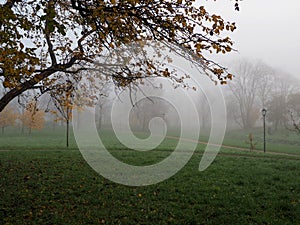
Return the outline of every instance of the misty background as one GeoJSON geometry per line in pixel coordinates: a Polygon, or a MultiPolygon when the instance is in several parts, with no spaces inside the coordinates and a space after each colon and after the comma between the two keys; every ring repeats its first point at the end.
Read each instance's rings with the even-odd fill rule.
{"type": "MultiPolygon", "coordinates": [[[[208,11],[219,14],[226,20],[236,22],[237,30],[229,34],[235,44],[236,51],[223,55],[214,55],[210,57],[227,68],[234,76],[233,80],[220,87],[212,85],[202,87],[206,93],[198,89],[191,94],[197,108],[202,131],[209,133],[211,126],[211,113],[210,104],[206,96],[207,92],[214,92],[215,88],[221,88],[223,93],[227,112],[226,118],[221,118],[227,123],[227,130],[249,130],[262,127],[262,117],[261,112],[262,108],[267,108],[267,124],[268,134],[271,135],[275,132],[287,132],[293,128],[291,114],[292,112],[297,123],[300,117],[300,75],[298,71],[298,63],[300,56],[300,33],[299,26],[300,16],[298,12],[300,1],[291,1],[285,2],[277,0],[271,1],[245,0],[240,2],[240,12],[235,11],[231,1],[206,1],[200,3],[205,5],[208,11]]],[[[159,117],[164,120],[168,128],[173,134],[179,134],[180,122],[180,116],[174,107],[168,103],[156,98],[146,97],[142,101],[134,102],[134,91],[130,93],[133,107],[129,118],[131,127],[134,131],[149,131],[149,123],[152,118],[159,117]]],[[[103,85],[100,89],[97,97],[98,101],[95,118],[98,128],[111,128],[111,108],[114,101],[120,101],[117,96],[124,90],[118,90],[108,81],[103,81],[103,85]]],[[[58,126],[65,126],[71,119],[63,107],[49,94],[40,97],[36,107],[44,112],[45,126],[50,126],[54,128],[58,126]]],[[[176,95],[172,87],[163,86],[161,80],[156,80],[137,87],[136,91],[147,90],[153,93],[160,93],[161,96],[176,95]]],[[[24,114],[27,105],[37,93],[33,92],[28,92],[13,101],[10,105],[17,114],[24,114]]],[[[182,107],[188,109],[188,103],[184,98],[178,97],[177,100],[182,107]]],[[[21,119],[16,119],[15,126],[21,127],[24,133],[24,124],[21,119]]],[[[193,125],[196,118],[191,118],[188,124],[193,125]]],[[[174,65],[179,62],[174,61],[174,65]]],[[[1,92],[5,91],[2,87],[1,92]]]]}

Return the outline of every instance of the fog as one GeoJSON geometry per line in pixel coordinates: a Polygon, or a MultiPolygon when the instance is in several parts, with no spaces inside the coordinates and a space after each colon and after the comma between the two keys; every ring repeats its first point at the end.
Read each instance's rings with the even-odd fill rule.
{"type": "Polygon", "coordinates": [[[235,44],[235,48],[239,52],[223,56],[215,56],[216,59],[226,62],[242,57],[262,60],[271,66],[285,71],[296,76],[300,77],[299,71],[300,45],[300,31],[299,26],[300,16],[299,12],[300,6],[300,2],[296,0],[285,1],[277,0],[267,0],[263,1],[257,0],[245,0],[240,2],[240,11],[238,12],[234,10],[233,1],[206,1],[204,3],[209,11],[219,14],[226,20],[235,21],[237,26],[237,30],[230,34],[235,44]]]}
{"type": "MultiPolygon", "coordinates": [[[[163,89],[151,88],[148,84],[148,94],[143,93],[145,98],[141,100],[136,99],[124,100],[118,96],[125,93],[129,96],[136,94],[127,91],[116,94],[113,84],[107,94],[99,99],[106,104],[102,108],[98,106],[95,118],[99,127],[111,125],[111,108],[115,102],[123,103],[124,107],[133,106],[126,118],[122,116],[122,108],[115,117],[130,121],[131,129],[149,131],[150,118],[159,117],[165,121],[163,125],[177,133],[181,125],[181,117],[186,118],[184,124],[188,127],[198,126],[209,132],[212,127],[212,120],[222,126],[226,123],[227,129],[246,129],[262,126],[261,108],[270,108],[267,115],[277,114],[278,110],[284,108],[286,112],[280,112],[276,119],[269,118],[267,125],[273,129],[285,128],[290,122],[291,99],[296,99],[299,92],[299,83],[300,75],[298,71],[298,66],[300,55],[300,32],[299,28],[300,15],[297,11],[300,7],[300,2],[295,0],[286,2],[277,0],[269,1],[245,0],[240,2],[240,11],[234,11],[234,1],[206,1],[202,2],[209,12],[219,14],[227,21],[236,21],[237,31],[228,34],[234,42],[234,48],[238,51],[223,55],[214,55],[208,56],[228,68],[236,76],[228,85],[216,86],[201,72],[193,70],[191,65],[183,60],[175,59],[169,68],[176,68],[181,75],[187,72],[196,77],[187,82],[191,88],[175,88],[164,80],[150,81],[159,87],[163,82],[163,89]],[[241,96],[248,98],[246,92],[253,98],[245,109],[238,106],[245,103],[241,96]],[[149,95],[160,96],[163,100],[174,99],[173,104],[169,102],[155,101],[149,95]],[[247,79],[243,80],[245,86],[235,87],[247,73],[247,79]],[[253,89],[249,91],[251,79],[257,81],[253,89]],[[192,90],[194,79],[202,81],[196,85],[196,90],[192,90]],[[191,116],[192,108],[196,108],[198,117],[191,116]],[[221,115],[213,114],[222,112],[222,106],[228,114],[221,115]],[[250,112],[246,119],[243,111],[250,112]],[[239,90],[243,94],[237,99],[239,90]],[[252,115],[251,121],[246,122],[243,120],[249,120],[252,115]],[[252,79],[251,75],[258,76],[252,79]]],[[[44,103],[40,103],[40,108],[45,108],[48,100],[44,100],[44,103]]],[[[147,92],[147,85],[139,88],[147,92]]],[[[48,120],[51,121],[53,116],[47,115],[48,120]]],[[[293,107],[293,111],[297,111],[297,107],[293,107]]],[[[156,122],[160,124],[161,120],[156,122]]]]}

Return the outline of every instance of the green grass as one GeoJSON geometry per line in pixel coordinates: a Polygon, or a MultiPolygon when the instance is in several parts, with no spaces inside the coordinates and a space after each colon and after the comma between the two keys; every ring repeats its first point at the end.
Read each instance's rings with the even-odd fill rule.
{"type": "MultiPolygon", "coordinates": [[[[51,149],[66,149],[66,142],[65,127],[58,127],[54,129],[33,130],[30,136],[26,130],[23,135],[19,129],[7,127],[3,136],[0,133],[0,149],[4,149],[23,150],[28,150],[51,149]]],[[[70,149],[78,149],[73,135],[72,129],[70,129],[70,149]]]]}
{"type": "MultiPolygon", "coordinates": [[[[0,149],[13,149],[18,150],[23,149],[32,150],[45,149],[46,146],[49,149],[65,149],[65,127],[56,127],[55,130],[50,129],[46,129],[39,131],[33,131],[31,135],[26,134],[21,134],[20,130],[13,128],[6,128],[4,136],[0,134],[0,149]]],[[[284,134],[276,133],[272,135],[267,135],[267,151],[294,154],[300,154],[300,135],[292,132],[287,133],[286,131],[282,133],[284,134]]],[[[263,135],[261,129],[253,129],[249,131],[241,131],[241,130],[226,132],[223,144],[226,145],[245,148],[249,148],[249,144],[245,143],[248,139],[249,133],[252,133],[254,137],[254,142],[256,142],[255,149],[262,151],[263,149],[263,135]]],[[[126,147],[121,144],[111,132],[107,131],[101,133],[102,140],[108,149],[126,149],[126,147]]],[[[166,149],[164,150],[173,149],[176,145],[176,141],[169,139],[165,139],[163,143],[160,145],[160,149],[166,149]]],[[[70,149],[77,149],[77,147],[71,128],[70,131],[70,149]]],[[[207,134],[205,134],[200,136],[199,140],[204,142],[208,140],[207,134]]],[[[144,136],[139,133],[136,135],[139,137],[144,136]]],[[[203,148],[202,144],[199,148],[203,148]]],[[[227,151],[235,151],[230,149],[227,151]]]]}
{"type": "MultiPolygon", "coordinates": [[[[294,132],[286,130],[282,130],[275,133],[271,135],[266,134],[266,143],[267,151],[278,152],[288,153],[293,154],[300,154],[300,135],[294,132]]],[[[239,130],[227,132],[226,133],[223,144],[226,145],[241,147],[245,148],[249,148],[249,144],[245,143],[248,141],[249,135],[251,132],[253,135],[255,144],[255,149],[259,150],[263,150],[263,132],[261,128],[257,128],[247,131],[243,131],[239,130]]]]}
{"type": "MultiPolygon", "coordinates": [[[[29,151],[23,150],[0,152],[1,159],[0,170],[0,216],[3,224],[98,224],[102,222],[109,224],[297,224],[300,220],[300,162],[296,160],[285,160],[273,158],[250,158],[219,155],[212,165],[205,171],[200,173],[197,169],[201,154],[195,154],[186,167],[173,177],[161,183],[145,187],[129,187],[113,183],[96,174],[85,162],[78,151],[54,151],[29,151]]],[[[142,160],[129,154],[125,155],[132,161],[142,160]]],[[[117,150],[115,154],[124,155],[124,150],[117,150]]],[[[165,156],[160,152],[156,152],[156,158],[165,156]]]]}
{"type": "MultiPolygon", "coordinates": [[[[64,129],[59,129],[54,133],[50,130],[35,132],[30,136],[20,134],[14,129],[8,129],[5,135],[0,137],[0,194],[0,224],[175,224],[299,224],[300,218],[300,157],[258,153],[242,152],[237,150],[223,149],[209,168],[203,172],[199,172],[198,168],[204,145],[199,145],[191,160],[179,173],[167,180],[158,184],[144,187],[129,187],[117,184],[105,179],[92,170],[84,160],[76,147],[74,138],[71,139],[71,148],[65,149],[64,129]]],[[[159,148],[148,153],[135,152],[126,148],[109,132],[101,133],[104,142],[112,154],[121,160],[136,165],[146,165],[160,161],[169,155],[172,149],[176,144],[176,140],[166,139],[159,148]]],[[[280,152],[291,152],[289,144],[280,152]]],[[[245,134],[232,132],[232,137],[239,137],[245,134]]],[[[228,143],[233,143],[231,139],[227,136],[228,143]]]]}

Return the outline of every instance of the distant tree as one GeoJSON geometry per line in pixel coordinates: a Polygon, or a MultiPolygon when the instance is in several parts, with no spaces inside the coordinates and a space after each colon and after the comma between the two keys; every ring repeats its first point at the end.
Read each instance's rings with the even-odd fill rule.
{"type": "Polygon", "coordinates": [[[31,132],[33,130],[40,130],[44,127],[45,121],[45,117],[44,119],[45,113],[45,112],[41,110],[39,110],[37,106],[37,102],[34,100],[30,102],[29,102],[26,107],[24,113],[25,114],[20,115],[20,119],[24,126],[28,128],[29,135],[31,132]]]}
{"type": "Polygon", "coordinates": [[[56,109],[51,111],[56,117],[56,121],[62,121],[66,123],[66,146],[68,149],[69,145],[69,128],[70,122],[72,118],[72,110],[74,106],[74,104],[72,94],[74,90],[73,84],[69,81],[66,83],[61,85],[59,89],[57,88],[51,91],[50,92],[50,96],[53,103],[56,109]]]}
{"type": "Polygon", "coordinates": [[[272,86],[272,95],[275,96],[284,96],[286,99],[287,102],[289,97],[290,96],[298,92],[300,83],[299,80],[295,79],[291,74],[281,71],[276,71],[275,75],[275,79],[272,86]]]}
{"type": "MultiPolygon", "coordinates": [[[[132,90],[132,103],[133,105],[132,112],[130,116],[130,122],[132,126],[140,130],[147,131],[148,131],[148,126],[151,119],[155,117],[160,117],[165,120],[169,109],[169,105],[163,100],[161,98],[149,96],[144,96],[146,97],[140,100],[141,101],[136,102],[134,94],[136,90],[132,90]]],[[[145,85],[144,90],[148,89],[147,94],[152,95],[149,93],[154,93],[154,96],[159,94],[163,96],[163,87],[161,83],[155,82],[155,80],[152,81],[154,82],[149,82],[145,85]]]]}
{"type": "Polygon", "coordinates": [[[106,83],[103,82],[101,86],[99,86],[99,96],[97,96],[97,102],[96,115],[97,128],[100,129],[101,129],[103,122],[105,113],[108,108],[111,107],[111,99],[109,98],[112,86],[112,84],[108,82],[106,83]]]}
{"type": "Polygon", "coordinates": [[[257,64],[259,76],[255,78],[258,79],[257,94],[256,96],[257,98],[258,107],[261,109],[265,108],[267,103],[272,97],[274,94],[274,85],[275,87],[277,81],[276,76],[276,71],[272,68],[265,64],[261,62],[257,64]]]}
{"type": "Polygon", "coordinates": [[[298,92],[299,93],[294,93],[289,95],[288,98],[288,103],[287,101],[288,108],[294,112],[298,116],[300,116],[300,93],[298,92]]]}
{"type": "Polygon", "coordinates": [[[296,94],[291,94],[288,99],[288,103],[289,114],[289,118],[291,125],[292,129],[300,133],[300,93],[294,93],[296,94]]]}
{"type": "MultiPolygon", "coordinates": [[[[0,111],[17,96],[30,89],[38,89],[42,93],[52,89],[53,83],[60,77],[64,82],[67,75],[80,79],[80,71],[87,71],[97,69],[104,75],[111,78],[118,86],[125,87],[146,77],[166,77],[174,80],[165,66],[161,65],[160,60],[136,56],[130,47],[125,51],[127,56],[125,62],[131,57],[130,63],[106,63],[106,52],[112,52],[117,48],[126,48],[131,42],[157,41],[167,48],[172,49],[194,63],[199,68],[216,81],[223,83],[232,76],[219,64],[207,58],[207,54],[215,53],[226,53],[232,51],[233,41],[225,34],[236,29],[235,23],[224,21],[221,16],[209,13],[204,6],[197,6],[197,0],[163,0],[158,1],[140,0],[121,1],[111,0],[104,1],[96,0],[72,0],[68,1],[42,0],[31,1],[23,0],[7,0],[0,2],[0,50],[0,72],[1,82],[7,91],[0,99],[0,111]]],[[[156,52],[159,57],[161,48],[157,46],[156,52]]],[[[235,9],[240,9],[236,0],[235,9]]]]}
{"type": "Polygon", "coordinates": [[[236,122],[244,129],[248,129],[254,126],[256,122],[259,118],[260,107],[258,106],[261,104],[265,104],[266,99],[268,98],[267,94],[269,89],[268,84],[269,86],[268,80],[263,77],[269,73],[266,65],[260,62],[252,62],[245,60],[243,60],[236,63],[232,66],[232,72],[237,75],[232,82],[230,82],[229,86],[234,100],[235,98],[235,103],[231,102],[231,108],[230,110],[236,122]]]}
{"type": "Polygon", "coordinates": [[[140,101],[135,104],[133,108],[133,112],[131,116],[130,120],[133,126],[138,129],[144,131],[148,131],[148,126],[151,119],[155,117],[160,117],[165,120],[166,116],[168,112],[168,107],[169,107],[162,99],[154,97],[147,97],[140,101]]]}
{"type": "Polygon", "coordinates": [[[288,115],[287,98],[286,96],[278,95],[277,96],[273,96],[273,97],[267,104],[268,111],[267,118],[268,121],[273,124],[275,132],[276,131],[277,131],[280,126],[284,128],[287,124],[288,120],[288,115]]]}
{"type": "Polygon", "coordinates": [[[299,86],[296,79],[294,79],[291,75],[281,71],[276,71],[274,75],[274,80],[272,85],[271,98],[267,102],[266,106],[268,110],[267,120],[272,123],[275,131],[277,131],[279,127],[283,128],[287,127],[291,121],[290,112],[293,112],[295,117],[297,114],[297,109],[298,99],[299,95],[297,95],[297,91],[299,86]]]}
{"type": "Polygon", "coordinates": [[[9,104],[8,107],[7,105],[1,113],[0,111],[0,127],[2,130],[2,134],[4,134],[4,131],[5,127],[12,126],[14,125],[17,118],[17,114],[13,108],[9,104]]]}
{"type": "MultiPolygon", "coordinates": [[[[210,127],[210,119],[211,113],[209,103],[207,99],[205,94],[204,93],[199,91],[199,93],[197,96],[197,106],[198,110],[199,118],[200,119],[202,128],[205,129],[210,127]]],[[[211,103],[212,105],[212,102],[211,103]]]]}
{"type": "Polygon", "coordinates": [[[299,118],[297,119],[296,120],[293,114],[293,112],[290,112],[290,117],[292,125],[292,129],[300,134],[300,120],[299,118]]]}

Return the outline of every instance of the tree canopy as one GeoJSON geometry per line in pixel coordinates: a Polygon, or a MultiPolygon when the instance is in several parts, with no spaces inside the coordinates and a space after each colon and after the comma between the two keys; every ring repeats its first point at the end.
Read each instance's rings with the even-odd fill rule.
{"type": "MultiPolygon", "coordinates": [[[[134,57],[134,63],[118,65],[106,64],[102,59],[107,52],[134,42],[151,41],[157,41],[170,48],[174,49],[203,69],[206,73],[211,75],[214,80],[223,82],[227,79],[231,79],[231,74],[227,73],[226,69],[206,56],[213,52],[224,53],[232,51],[233,42],[224,34],[234,31],[236,27],[234,22],[225,22],[221,16],[208,13],[204,6],[196,6],[195,0],[109,0],[105,1],[95,0],[38,0],[34,1],[24,0],[8,0],[0,4],[0,77],[2,84],[6,91],[0,100],[0,112],[15,97],[30,89],[39,89],[42,93],[52,89],[57,85],[57,80],[64,81],[70,80],[69,77],[76,81],[78,74],[85,70],[93,70],[96,64],[103,76],[109,76],[118,86],[126,86],[145,77],[167,77],[172,79],[170,72],[155,61],[148,58],[142,58],[134,57]]],[[[235,7],[238,11],[238,4],[236,0],[235,7]]]]}

